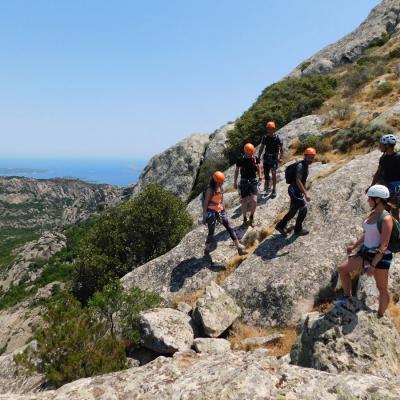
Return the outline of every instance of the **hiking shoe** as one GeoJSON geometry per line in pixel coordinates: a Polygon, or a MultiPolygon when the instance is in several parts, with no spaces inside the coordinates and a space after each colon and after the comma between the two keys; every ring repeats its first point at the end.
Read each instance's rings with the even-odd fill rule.
{"type": "Polygon", "coordinates": [[[272,191],[270,197],[271,199],[275,198],[277,194],[276,195],[276,191],[272,191]]]}
{"type": "Polygon", "coordinates": [[[350,298],[349,296],[345,295],[341,295],[335,302],[334,300],[334,304],[338,306],[340,306],[346,303],[350,298]]]}
{"type": "Polygon", "coordinates": [[[294,230],[294,233],[295,235],[304,236],[309,234],[309,231],[305,229],[300,229],[302,230],[294,230]]]}
{"type": "Polygon", "coordinates": [[[241,257],[242,256],[247,254],[247,251],[244,245],[239,245],[238,249],[238,253],[241,257]]]}
{"type": "Polygon", "coordinates": [[[256,223],[255,222],[254,215],[250,215],[249,222],[251,227],[255,227],[256,223]]]}
{"type": "Polygon", "coordinates": [[[285,228],[283,227],[281,227],[277,225],[276,224],[275,228],[282,236],[286,237],[288,234],[285,228]]]}

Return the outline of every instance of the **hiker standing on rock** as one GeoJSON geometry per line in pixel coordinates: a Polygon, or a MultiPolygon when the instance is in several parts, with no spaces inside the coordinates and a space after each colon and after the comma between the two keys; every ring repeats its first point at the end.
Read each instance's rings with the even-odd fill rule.
{"type": "Polygon", "coordinates": [[[388,206],[387,201],[390,195],[388,188],[382,185],[373,185],[367,190],[368,200],[368,204],[373,210],[363,224],[364,234],[357,242],[346,248],[349,255],[357,248],[362,245],[354,256],[349,256],[338,268],[339,273],[344,294],[335,303],[339,305],[344,303],[352,297],[352,285],[350,273],[363,267],[368,266],[367,272],[368,276],[374,276],[379,293],[379,300],[378,317],[382,317],[387,309],[390,300],[388,288],[388,282],[389,270],[393,256],[391,251],[389,250],[392,232],[394,228],[394,218],[385,210],[388,206]]]}
{"type": "Polygon", "coordinates": [[[388,187],[390,194],[389,202],[393,207],[391,212],[394,218],[399,221],[400,195],[400,154],[394,150],[396,143],[396,138],[393,134],[383,135],[380,139],[379,147],[383,154],[379,160],[379,166],[372,180],[371,186],[377,184],[381,179],[383,184],[388,187]]]}
{"type": "Polygon", "coordinates": [[[225,179],[224,175],[221,171],[217,171],[213,174],[204,196],[203,209],[203,222],[208,225],[208,234],[205,246],[204,253],[207,257],[209,255],[214,237],[215,230],[217,222],[221,222],[227,230],[237,249],[240,256],[246,254],[245,248],[239,241],[234,230],[230,225],[225,209],[223,197],[222,185],[225,179]]]}
{"type": "Polygon", "coordinates": [[[313,162],[316,155],[316,150],[311,147],[305,149],[304,154],[304,160],[292,164],[287,167],[285,171],[286,182],[289,183],[288,191],[290,198],[290,209],[280,222],[276,225],[275,229],[280,232],[283,236],[287,236],[288,232],[286,231],[286,227],[289,221],[298,213],[294,229],[294,234],[299,235],[306,235],[310,232],[302,227],[303,222],[307,214],[307,209],[306,200],[308,203],[311,199],[306,187],[306,182],[309,170],[309,165],[313,162]]]}
{"type": "Polygon", "coordinates": [[[271,180],[270,173],[271,170],[272,180],[272,190],[270,198],[276,198],[276,185],[277,181],[276,177],[276,173],[278,166],[279,161],[282,161],[284,153],[283,148],[283,144],[278,136],[275,132],[276,127],[275,122],[269,121],[266,125],[266,129],[267,133],[263,136],[258,156],[260,160],[264,150],[265,149],[263,161],[264,177],[265,178],[264,185],[264,190],[266,195],[268,195],[270,190],[270,184],[271,180]]]}
{"type": "Polygon", "coordinates": [[[240,176],[239,190],[242,202],[243,225],[248,223],[247,215],[248,203],[251,199],[251,208],[249,220],[251,226],[254,227],[255,223],[254,215],[256,210],[258,197],[258,183],[262,181],[261,171],[258,157],[254,156],[255,147],[251,143],[247,143],[244,147],[244,155],[239,158],[236,163],[236,167],[234,175],[234,188],[238,189],[237,179],[240,171],[241,178],[240,176]],[[259,182],[257,179],[257,173],[259,178],[259,182]]]}

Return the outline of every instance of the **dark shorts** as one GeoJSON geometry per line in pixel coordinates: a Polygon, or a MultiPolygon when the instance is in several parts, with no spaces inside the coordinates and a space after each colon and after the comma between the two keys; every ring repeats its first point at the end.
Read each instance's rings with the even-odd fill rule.
{"type": "Polygon", "coordinates": [[[263,164],[265,170],[265,168],[270,169],[275,169],[275,171],[278,167],[278,154],[266,154],[264,155],[263,164]]]}
{"type": "Polygon", "coordinates": [[[396,181],[394,182],[385,182],[385,186],[387,186],[389,190],[390,194],[389,202],[394,206],[397,208],[400,208],[400,181],[396,181]]]}
{"type": "MultiPolygon", "coordinates": [[[[369,264],[371,263],[376,254],[376,249],[370,249],[364,246],[361,246],[361,247],[356,254],[356,256],[360,256],[363,260],[369,264]]],[[[378,263],[376,266],[377,269],[389,269],[391,265],[393,257],[392,253],[387,253],[389,254],[384,254],[382,258],[378,263]]]]}
{"type": "Polygon", "coordinates": [[[258,195],[259,190],[258,189],[258,180],[256,179],[247,180],[245,179],[241,179],[239,185],[239,187],[240,195],[242,199],[252,195],[258,195]]]}

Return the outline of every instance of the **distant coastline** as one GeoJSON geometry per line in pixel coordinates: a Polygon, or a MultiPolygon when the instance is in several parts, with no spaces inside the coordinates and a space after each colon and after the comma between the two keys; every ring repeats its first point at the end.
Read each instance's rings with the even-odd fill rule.
{"type": "Polygon", "coordinates": [[[47,169],[31,168],[0,168],[0,174],[21,174],[40,173],[45,173],[49,171],[47,169]]]}

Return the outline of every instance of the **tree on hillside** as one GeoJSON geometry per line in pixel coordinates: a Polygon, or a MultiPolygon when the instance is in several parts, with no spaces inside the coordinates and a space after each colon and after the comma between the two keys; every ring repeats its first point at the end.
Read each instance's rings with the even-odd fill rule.
{"type": "Polygon", "coordinates": [[[156,185],[148,185],[137,197],[124,204],[109,210],[99,218],[82,241],[74,273],[73,292],[80,301],[85,302],[96,292],[100,291],[107,284],[123,276],[135,267],[163,254],[178,244],[183,237],[190,229],[192,225],[192,220],[186,209],[185,203],[168,191],[156,185]]]}

